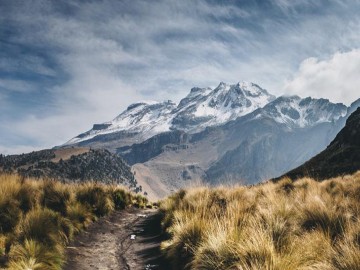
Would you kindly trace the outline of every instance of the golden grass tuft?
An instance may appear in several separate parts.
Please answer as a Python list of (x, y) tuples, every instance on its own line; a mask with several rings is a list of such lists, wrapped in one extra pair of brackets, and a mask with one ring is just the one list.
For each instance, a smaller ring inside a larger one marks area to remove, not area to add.
[(320, 182), (306, 178), (294, 182), (287, 178), (282, 179), (276, 183), (269, 182), (261, 185), (250, 187), (216, 188), (198, 187), (194, 189), (182, 190), (161, 202), (160, 208), (164, 215), (162, 226), (170, 238), (162, 244), (162, 248), (167, 257), (173, 262), (173, 269), (220, 269), (259, 270), (332, 269), (351, 270), (360, 269), (360, 172), (351, 176), (339, 177)]
[(32, 239), (38, 242), (52, 246), (58, 243), (66, 244), (70, 241), (73, 234), (72, 232), (71, 223), (67, 222), (67, 219), (63, 217), (58, 213), (46, 208), (42, 209), (38, 208), (30, 211), (25, 216), (19, 224), (18, 231), (18, 237), (20, 241), (24, 241), (26, 239)]
[(147, 200), (140, 196), (129, 193), (123, 187), (102, 184), (91, 182), (74, 184), (65, 184), (52, 180), (42, 180), (26, 179), (16, 175), (6, 174), (0, 174), (0, 269), (21, 269), (56, 270), (61, 269), (64, 261), (64, 248), (73, 238), (75, 234), (80, 232), (98, 217), (108, 215), (115, 209), (124, 209), (132, 203), (140, 207), (145, 207)]
[(18, 244), (13, 247), (10, 254), (12, 260), (9, 265), (9, 268), (13, 270), (22, 270), (26, 269), (39, 270), (61, 270), (61, 267), (64, 261), (63, 255), (63, 251), (61, 246), (57, 246), (57, 250), (42, 243), (32, 240), (25, 239), (23, 244)]

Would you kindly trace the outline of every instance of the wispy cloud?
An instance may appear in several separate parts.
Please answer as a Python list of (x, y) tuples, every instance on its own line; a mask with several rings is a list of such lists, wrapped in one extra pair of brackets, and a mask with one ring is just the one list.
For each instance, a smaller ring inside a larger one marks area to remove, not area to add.
[(31, 82), (23, 80), (5, 79), (0, 79), (0, 89), (4, 91), (9, 91), (24, 92), (28, 92), (33, 91), (36, 86), (34, 86)]
[[(360, 44), (358, 11), (360, 6), (358, 1), (303, 1), (277, 0), (255, 1), (189, 1), (162, 0), (152, 1), (109, 0), (99, 1), (47, 1), (43, 0), (29, 1), (12, 0), (0, 2), (0, 88), (2, 92), (2, 112), (0, 119), (0, 127), (12, 126), (0, 140), (0, 144), (9, 149), (18, 145), (26, 146), (49, 147), (58, 144), (91, 127), (92, 123), (106, 121), (117, 115), (131, 103), (141, 99), (172, 99), (177, 101), (194, 86), (215, 86), (220, 81), (235, 82), (241, 80), (254, 81), (277, 95), (287, 92), (303, 93), (307, 95), (328, 97), (334, 100), (349, 102), (356, 94), (349, 82), (348, 89), (340, 95), (325, 91), (326, 87), (320, 87), (320, 77), (309, 72), (316, 72), (324, 60), (331, 66), (332, 56), (338, 52), (350, 52)], [(311, 57), (318, 59), (305, 61), (298, 72), (299, 63)], [(317, 87), (306, 91), (302, 88), (313, 85)], [(314, 80), (313, 84), (302, 82), (307, 79)], [(346, 75), (348, 80), (354, 77)]]

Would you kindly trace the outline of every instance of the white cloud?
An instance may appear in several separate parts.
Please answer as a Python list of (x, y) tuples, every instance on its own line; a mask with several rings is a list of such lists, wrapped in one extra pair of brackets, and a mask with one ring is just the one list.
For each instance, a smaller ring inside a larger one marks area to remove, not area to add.
[(300, 7), (313, 6), (317, 6), (321, 5), (321, 1), (303, 0), (272, 0), (275, 5), (276, 5), (285, 12), (288, 12), (293, 10), (296, 8)]
[(298, 71), (292, 79), (286, 83), (284, 90), (286, 93), (297, 94), (301, 96), (310, 96), (320, 98), (328, 98), (332, 101), (337, 102), (344, 102), (349, 104), (359, 98), (360, 98), (360, 49), (355, 49), (347, 52), (340, 52), (336, 53), (330, 58), (326, 60), (320, 60), (316, 58), (309, 58), (303, 61), (300, 66)]
[[(124, 107), (142, 98), (136, 94), (135, 90), (125, 84), (120, 79), (108, 78), (109, 74), (98, 71), (94, 73), (89, 71), (84, 67), (82, 76), (78, 76), (57, 89), (53, 89), (57, 100), (53, 101), (56, 106), (56, 111), (49, 114), (35, 115), (29, 115), (18, 121), (6, 124), (11, 126), (11, 131), (15, 134), (21, 134), (22, 136), (38, 143), (44, 147), (49, 148), (63, 143), (81, 132), (91, 129), (93, 123), (100, 123), (106, 121), (120, 113)], [(96, 73), (96, 77), (92, 75)]]

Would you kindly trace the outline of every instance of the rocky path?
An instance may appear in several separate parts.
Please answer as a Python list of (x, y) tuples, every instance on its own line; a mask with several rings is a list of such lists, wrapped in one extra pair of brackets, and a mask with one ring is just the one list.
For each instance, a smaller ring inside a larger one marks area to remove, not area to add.
[(64, 268), (66, 270), (80, 270), (91, 269), (108, 270), (112, 269), (129, 270), (166, 270), (170, 268), (163, 259), (160, 252), (161, 232), (159, 211), (153, 210), (145, 210), (131, 209), (116, 212), (109, 217), (103, 218), (93, 224), (74, 241), (67, 249), (67, 262)]

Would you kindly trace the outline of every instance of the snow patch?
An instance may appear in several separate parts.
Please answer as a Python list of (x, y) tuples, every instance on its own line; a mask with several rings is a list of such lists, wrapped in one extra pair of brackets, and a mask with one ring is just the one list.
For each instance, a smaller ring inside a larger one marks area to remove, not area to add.
[(154, 101), (141, 101), (131, 105), (123, 112), (111, 121), (96, 125), (90, 130), (68, 141), (65, 145), (69, 145), (92, 139), (97, 136), (118, 132), (139, 133), (144, 141), (157, 134), (173, 130), (182, 130), (191, 133), (198, 132), (210, 126), (220, 125), (254, 112), (254, 118), (265, 116), (273, 118), (277, 122), (286, 124), (290, 127), (297, 127), (302, 128), (325, 122), (332, 122), (346, 115), (347, 107), (342, 104), (334, 104), (324, 99), (301, 98), (297, 96), (284, 96), (277, 98), (254, 83), (243, 81), (232, 85), (221, 82), (215, 89), (194, 87), (186, 97), (176, 104), (171, 101), (160, 102)]

